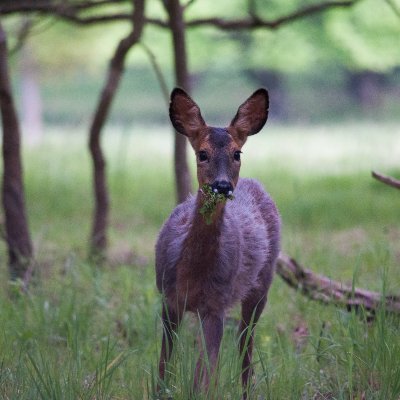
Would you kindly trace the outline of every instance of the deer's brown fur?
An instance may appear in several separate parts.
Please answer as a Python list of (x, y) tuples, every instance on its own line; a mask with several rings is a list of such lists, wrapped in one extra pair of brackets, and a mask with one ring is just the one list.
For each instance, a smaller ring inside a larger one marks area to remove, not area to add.
[[(160, 378), (164, 379), (166, 363), (172, 351), (173, 333), (178, 327), (184, 311), (198, 313), (202, 323), (205, 345), (196, 368), (195, 385), (208, 387), (210, 378), (204, 365), (204, 351), (207, 352), (211, 374), (215, 371), (226, 312), (238, 301), (242, 303), (242, 318), (240, 326), (240, 351), (244, 353), (242, 380), (246, 397), (251, 368), (251, 359), (254, 328), (266, 303), (268, 290), (272, 280), (276, 259), (279, 253), (280, 219), (275, 204), (259, 183), (251, 179), (239, 179), (240, 161), (240, 150), (248, 137), (261, 130), (268, 116), (268, 92), (261, 88), (239, 107), (237, 114), (228, 128), (215, 128), (206, 126), (196, 103), (181, 89), (176, 89), (171, 93), (170, 118), (177, 131), (187, 136), (197, 155), (197, 174), (200, 189), (206, 183), (214, 190), (227, 196), (233, 191), (234, 199), (219, 203), (210, 221), (206, 221), (200, 211), (206, 199), (201, 189), (197, 194), (176, 207), (160, 232), (156, 248), (156, 265), (157, 287), (164, 295), (163, 317), (164, 330), (159, 368)], [(242, 332), (250, 329), (249, 335)]]

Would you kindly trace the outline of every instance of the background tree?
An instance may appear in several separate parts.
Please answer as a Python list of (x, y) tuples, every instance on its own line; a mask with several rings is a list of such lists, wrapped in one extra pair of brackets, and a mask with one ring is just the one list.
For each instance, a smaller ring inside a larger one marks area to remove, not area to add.
[[(188, 67), (186, 43), (186, 33), (185, 24), (183, 16), (184, 12), (184, 7), (180, 4), (180, 0), (164, 0), (163, 3), (169, 17), (169, 28), (171, 32), (173, 44), (173, 50), (175, 77), (176, 86), (178, 86), (190, 93), (190, 80)], [(184, 201), (190, 193), (192, 188), (191, 177), (188, 166), (186, 149), (187, 141), (186, 137), (176, 132), (175, 131), (174, 164), (176, 184), (177, 202), (180, 203)]]
[(20, 143), (20, 127), (12, 93), (10, 77), (8, 67), (8, 54), (6, 34), (0, 22), (0, 104), (2, 120), (3, 136), (3, 181), (2, 194), (5, 222), (5, 230), (9, 259), (9, 271), (12, 279), (20, 278), (27, 284), (29, 280), (32, 269), (32, 247), (26, 214), (22, 170)]
[(107, 246), (107, 239), (106, 232), (108, 223), (109, 205), (109, 197), (107, 187), (105, 172), (105, 161), (100, 142), (100, 135), (108, 116), (112, 102), (118, 87), (124, 68), (125, 60), (129, 51), (134, 45), (138, 43), (141, 37), (144, 24), (144, 0), (132, 0), (132, 24), (131, 31), (128, 36), (121, 40), (110, 62), (109, 69), (105, 84), (101, 94), (99, 100), (90, 129), (89, 146), (93, 162), (93, 176), (95, 200), (95, 207), (93, 219), (93, 225), (91, 237), (91, 256), (103, 256)]

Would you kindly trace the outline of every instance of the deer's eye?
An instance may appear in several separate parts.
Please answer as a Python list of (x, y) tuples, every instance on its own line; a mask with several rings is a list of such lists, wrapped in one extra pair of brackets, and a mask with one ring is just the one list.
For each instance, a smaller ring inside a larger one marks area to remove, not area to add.
[(209, 160), (208, 155), (206, 151), (199, 151), (198, 156), (200, 162), (205, 162)]
[(241, 151), (235, 151), (234, 154), (234, 160), (236, 161), (240, 161), (241, 159)]

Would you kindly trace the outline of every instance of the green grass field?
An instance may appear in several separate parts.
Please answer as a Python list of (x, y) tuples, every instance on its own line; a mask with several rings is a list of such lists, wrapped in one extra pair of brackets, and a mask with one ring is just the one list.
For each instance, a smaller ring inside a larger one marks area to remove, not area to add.
[[(174, 206), (171, 132), (166, 128), (134, 126), (130, 129), (108, 128), (104, 140), (112, 205), (109, 236), (110, 240), (109, 263), (100, 267), (86, 263), (87, 241), (91, 223), (92, 201), (91, 173), (84, 130), (48, 127), (42, 145), (24, 149), (24, 161), (27, 205), (37, 261), (36, 276), (28, 294), (22, 296), (8, 280), (6, 250), (1, 244), (0, 300), (0, 399), (156, 399), (157, 365), (161, 339), (160, 298), (155, 288), (153, 248), (159, 228)], [(258, 178), (276, 200), (283, 219), (283, 250), (315, 271), (341, 281), (372, 290), (400, 294), (400, 193), (374, 180), (369, 176), (372, 169), (400, 177), (400, 125), (355, 123), (341, 125), (308, 127), (267, 126), (261, 134), (250, 138), (243, 150), (242, 175)], [(268, 305), (257, 328), (254, 363), (256, 375), (250, 399), (400, 399), (400, 320), (380, 310), (373, 323), (367, 323), (362, 316), (312, 302), (291, 289), (277, 276), (271, 288)], [(241, 393), (236, 328), (239, 312), (235, 309), (226, 323), (221, 355), (218, 383), (208, 395), (190, 395), (197, 352), (195, 340), (199, 328), (195, 318), (187, 317), (180, 332), (164, 389), (166, 397), (185, 400), (189, 398), (240, 399)]]

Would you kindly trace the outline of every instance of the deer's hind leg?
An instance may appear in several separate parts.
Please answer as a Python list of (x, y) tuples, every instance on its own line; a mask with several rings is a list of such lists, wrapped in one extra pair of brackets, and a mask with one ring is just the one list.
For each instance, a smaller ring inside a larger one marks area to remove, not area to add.
[(265, 289), (264, 293), (251, 293), (250, 296), (242, 301), (242, 317), (239, 328), (239, 333), (240, 337), (239, 344), (240, 355), (243, 357), (242, 366), (242, 383), (244, 392), (242, 397), (246, 400), (249, 387), (249, 381), (253, 374), (252, 366), (251, 365), (252, 359), (254, 330), (257, 323), (265, 306), (267, 298), (267, 292)]

